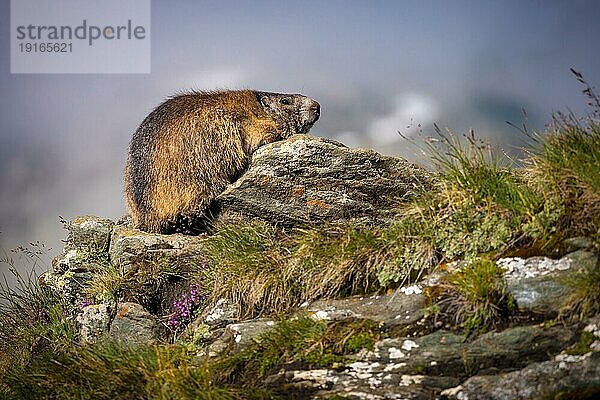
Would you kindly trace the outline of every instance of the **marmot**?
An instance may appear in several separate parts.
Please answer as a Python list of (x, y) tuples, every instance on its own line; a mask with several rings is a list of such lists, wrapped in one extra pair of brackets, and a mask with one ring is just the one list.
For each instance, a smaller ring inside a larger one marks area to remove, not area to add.
[(171, 97), (153, 110), (143, 121), (132, 137), (124, 174), (125, 198), (135, 226), (147, 232), (166, 233), (181, 232), (191, 234), (198, 233), (198, 221), (204, 221), (207, 209), (218, 195), (244, 172), (253, 153), (262, 145), (287, 138), (294, 134), (307, 133), (320, 116), (320, 104), (314, 100), (300, 94), (284, 94), (245, 90), (233, 91), (227, 90), (211, 92), (197, 91)]

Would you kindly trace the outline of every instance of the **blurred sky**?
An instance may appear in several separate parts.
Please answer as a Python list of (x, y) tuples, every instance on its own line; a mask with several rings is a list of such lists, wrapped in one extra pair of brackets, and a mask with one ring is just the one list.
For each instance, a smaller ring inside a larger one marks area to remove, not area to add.
[(600, 85), (600, 1), (243, 1), (152, 1), (152, 74), (140, 75), (11, 75), (9, 54), (10, 34), (9, 0), (0, 1), (0, 248), (9, 249), (38, 239), (58, 252), (65, 234), (57, 220), (59, 215), (68, 219), (81, 214), (95, 214), (116, 219), (125, 212), (121, 179), (129, 138), (143, 118), (167, 96), (186, 89), (245, 88), (305, 94), (320, 101), (323, 116), (311, 133), (337, 139), (350, 146), (371, 147), (388, 154), (414, 158), (415, 149), (396, 135), (398, 129), (411, 133), (407, 125), (421, 123), (425, 132), (432, 132), (432, 122), (460, 133), (472, 127), (481, 135), (505, 147), (521, 145), (519, 133), (503, 121), (522, 122), (521, 107), (527, 109), (530, 128), (541, 129), (550, 121), (552, 111), (570, 109), (581, 114), (587, 110), (581, 88), (569, 72), (569, 66), (577, 69), (593, 84)]

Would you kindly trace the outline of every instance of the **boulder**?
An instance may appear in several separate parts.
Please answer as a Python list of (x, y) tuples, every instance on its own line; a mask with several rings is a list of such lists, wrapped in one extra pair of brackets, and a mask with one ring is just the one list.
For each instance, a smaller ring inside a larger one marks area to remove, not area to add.
[(315, 319), (330, 321), (336, 321), (348, 319), (369, 319), (379, 323), (382, 328), (386, 330), (415, 323), (424, 316), (423, 304), (424, 300), (420, 284), (403, 287), (389, 294), (368, 296), (367, 297), (357, 296), (340, 299), (324, 299), (308, 304), (304, 307)]
[(584, 250), (578, 250), (559, 259), (552, 259), (545, 257), (533, 257), (526, 259), (517, 257), (500, 259), (496, 263), (507, 270), (505, 276), (508, 290), (514, 298), (520, 310), (544, 315), (557, 316), (566, 298), (577, 289), (568, 285), (569, 277), (593, 267), (597, 263), (598, 255)]
[(449, 399), (490, 400), (502, 400), (509, 399), (513, 400), (544, 399), (593, 399), (600, 391), (600, 352), (591, 352), (580, 356), (563, 354), (556, 355), (553, 360), (531, 364), (520, 370), (503, 374), (472, 377), (459, 386), (443, 391), (442, 395)]
[(109, 330), (112, 317), (112, 312), (114, 308), (106, 304), (92, 304), (84, 307), (81, 312), (77, 315), (76, 320), (79, 326), (80, 340), (84, 343), (94, 343), (106, 336)]
[(117, 342), (129, 345), (145, 344), (154, 343), (163, 336), (164, 330), (157, 317), (148, 312), (139, 304), (131, 302), (123, 302), (115, 305), (103, 304), (94, 304), (85, 306), (76, 318), (78, 323), (80, 338), (83, 343), (94, 343), (100, 340), (108, 338)]
[(332, 140), (304, 135), (296, 135), (288, 140), (265, 145), (255, 152), (248, 171), (217, 198), (218, 207), (227, 213), (236, 213), (248, 217), (256, 217), (275, 223), (288, 226), (327, 221), (341, 221), (356, 220), (368, 222), (386, 222), (394, 213), (394, 208), (400, 200), (408, 200), (431, 185), (431, 176), (427, 171), (403, 159), (384, 156), (369, 149), (354, 149)]
[(117, 305), (115, 316), (110, 325), (109, 336), (115, 341), (127, 344), (132, 344), (155, 343), (161, 336), (161, 326), (157, 318), (144, 309), (141, 305), (130, 302), (124, 302)]
[(201, 262), (202, 256), (201, 237), (195, 236), (188, 236), (180, 234), (166, 235), (148, 233), (122, 225), (116, 225), (113, 230), (110, 244), (109, 253), (111, 262), (120, 267), (123, 273), (127, 273), (135, 264), (156, 263), (170, 263), (174, 269), (181, 269), (191, 262)]
[(114, 224), (111, 220), (91, 215), (75, 217), (68, 225), (69, 232), (66, 245), (66, 250), (75, 249), (85, 250), (89, 253), (97, 254), (105, 252), (108, 248), (112, 230)]

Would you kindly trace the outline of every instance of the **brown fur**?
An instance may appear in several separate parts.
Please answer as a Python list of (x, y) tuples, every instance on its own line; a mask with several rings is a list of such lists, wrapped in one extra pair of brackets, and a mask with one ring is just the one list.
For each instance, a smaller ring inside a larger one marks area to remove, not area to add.
[(183, 231), (194, 234), (193, 229), (175, 226), (182, 221), (200, 217), (213, 200), (244, 171), (252, 154), (262, 145), (286, 138), (296, 133), (306, 133), (319, 116), (320, 108), (318, 102), (303, 96), (241, 90), (243, 91), (197, 92), (176, 96), (166, 101), (149, 114), (132, 137), (124, 178), (125, 194), (128, 207), (136, 227), (151, 232)]

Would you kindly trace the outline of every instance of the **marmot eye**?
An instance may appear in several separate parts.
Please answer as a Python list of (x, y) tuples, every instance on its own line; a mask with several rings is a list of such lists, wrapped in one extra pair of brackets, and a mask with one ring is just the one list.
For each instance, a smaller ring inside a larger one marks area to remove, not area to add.
[(289, 98), (282, 98), (281, 100), (280, 98), (280, 103), (284, 105), (290, 105), (291, 103), (291, 99)]

